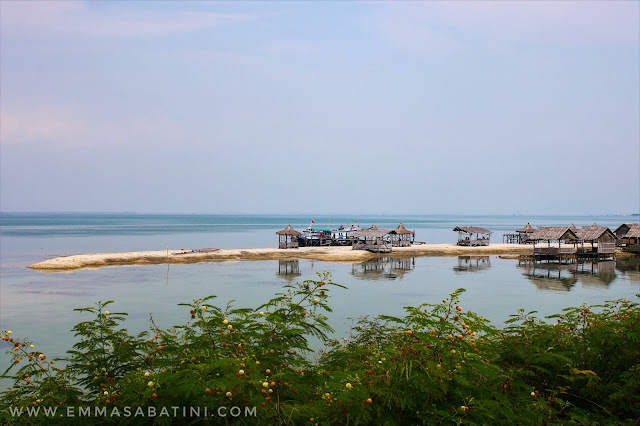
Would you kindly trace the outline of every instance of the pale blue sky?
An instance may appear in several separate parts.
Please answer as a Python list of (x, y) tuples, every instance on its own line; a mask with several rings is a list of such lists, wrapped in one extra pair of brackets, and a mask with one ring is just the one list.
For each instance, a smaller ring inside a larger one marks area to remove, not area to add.
[(0, 45), (0, 208), (4, 211), (100, 211), (294, 213), (627, 214), (640, 212), (640, 1), (499, 2), (211, 2), (21, 1), (1, 0)]

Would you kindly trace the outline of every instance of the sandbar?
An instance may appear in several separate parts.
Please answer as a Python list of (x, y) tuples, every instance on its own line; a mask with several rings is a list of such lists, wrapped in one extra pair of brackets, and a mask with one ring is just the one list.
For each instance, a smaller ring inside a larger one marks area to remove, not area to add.
[(94, 269), (111, 266), (155, 264), (181, 264), (235, 260), (265, 260), (310, 259), (322, 261), (357, 263), (379, 257), (464, 256), (515, 255), (530, 255), (534, 252), (532, 245), (505, 244), (492, 244), (488, 246), (468, 247), (458, 246), (454, 244), (425, 244), (406, 247), (394, 247), (392, 253), (379, 254), (361, 250), (354, 250), (350, 247), (331, 246), (327, 247), (303, 247), (296, 249), (261, 248), (243, 249), (226, 249), (170, 250), (135, 252), (86, 254), (57, 257), (30, 265), (27, 268), (43, 272), (66, 272), (81, 269)]

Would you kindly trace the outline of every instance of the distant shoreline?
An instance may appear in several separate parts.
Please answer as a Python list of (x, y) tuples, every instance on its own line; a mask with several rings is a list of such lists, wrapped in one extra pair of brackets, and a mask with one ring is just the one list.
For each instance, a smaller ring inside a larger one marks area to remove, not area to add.
[(31, 269), (43, 272), (66, 272), (81, 269), (95, 269), (112, 266), (163, 264), (179, 264), (200, 263), (209, 261), (310, 259), (322, 261), (357, 263), (373, 258), (384, 257), (460, 256), (471, 255), (530, 255), (534, 252), (532, 245), (505, 244), (492, 244), (488, 246), (470, 247), (458, 246), (454, 244), (426, 244), (407, 247), (394, 247), (392, 253), (384, 254), (377, 254), (362, 250), (354, 250), (350, 247), (303, 247), (296, 249), (261, 248), (247, 249), (228, 249), (172, 250), (137, 252), (82, 254), (54, 258), (27, 266)]

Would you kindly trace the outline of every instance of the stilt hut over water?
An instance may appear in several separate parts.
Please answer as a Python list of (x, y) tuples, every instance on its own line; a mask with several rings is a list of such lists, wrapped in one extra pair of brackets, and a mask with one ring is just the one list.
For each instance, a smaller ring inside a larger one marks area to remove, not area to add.
[[(578, 239), (576, 233), (569, 227), (539, 227), (532, 233), (526, 241), (533, 243), (534, 256), (556, 256), (573, 255), (575, 252), (575, 246), (562, 246), (562, 243), (572, 242)], [(557, 246), (552, 247), (551, 243), (557, 243)], [(548, 243), (546, 247), (539, 243), (544, 243)]]
[(455, 227), (453, 230), (454, 232), (458, 232), (458, 240), (457, 245), (466, 246), (488, 246), (489, 242), (490, 236), (493, 232), (484, 228), (472, 226), (466, 227)]
[(406, 247), (411, 246), (414, 240), (415, 236), (415, 231), (408, 231), (401, 222), (398, 227), (391, 233), (391, 242), (393, 247)]
[(617, 238), (617, 244), (621, 246), (634, 245), (640, 244), (640, 225), (637, 223), (626, 223), (628, 224), (623, 224), (614, 231)]
[[(576, 242), (578, 255), (587, 255), (602, 256), (615, 255), (616, 237), (614, 233), (607, 227), (599, 227), (595, 223), (591, 226), (579, 228), (576, 232), (577, 238)], [(590, 244), (590, 246), (585, 247), (585, 243)]]
[(289, 225), (283, 230), (275, 232), (279, 237), (279, 248), (281, 249), (294, 248), (298, 248), (299, 246), (298, 238), (301, 234), (301, 232), (295, 230)]

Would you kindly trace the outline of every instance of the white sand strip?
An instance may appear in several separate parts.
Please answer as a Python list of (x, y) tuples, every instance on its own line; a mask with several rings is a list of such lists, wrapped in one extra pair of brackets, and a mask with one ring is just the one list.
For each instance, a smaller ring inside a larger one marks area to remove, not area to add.
[(203, 262), (215, 260), (267, 260), (290, 259), (308, 259), (356, 263), (377, 257), (390, 256), (399, 257), (438, 256), (480, 255), (532, 255), (533, 249), (531, 245), (504, 244), (492, 244), (488, 246), (474, 247), (464, 247), (451, 244), (425, 244), (408, 247), (394, 247), (392, 253), (376, 254), (361, 250), (354, 250), (350, 247), (304, 247), (297, 249), (282, 249), (272, 248), (250, 249), (228, 249), (195, 251), (189, 250), (171, 250), (140, 252), (106, 253), (74, 255), (54, 258), (28, 266), (28, 268), (44, 272), (62, 272), (85, 268), (95, 269), (107, 266), (134, 265), (143, 264), (182, 264)]

